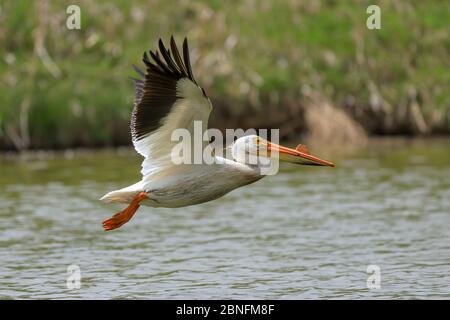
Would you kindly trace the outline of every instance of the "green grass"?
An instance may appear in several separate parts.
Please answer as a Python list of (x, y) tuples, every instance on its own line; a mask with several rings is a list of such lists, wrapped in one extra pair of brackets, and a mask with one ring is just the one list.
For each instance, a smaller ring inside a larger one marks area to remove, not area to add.
[[(266, 105), (280, 104), (280, 112), (288, 100), (303, 105), (305, 88), (319, 93), (339, 107), (349, 110), (370, 131), (381, 133), (405, 132), (402, 119), (397, 120), (395, 110), (408, 100), (408, 93), (414, 90), (424, 118), (431, 132), (450, 132), (449, 118), (450, 100), (450, 27), (450, 6), (443, 1), (378, 1), (382, 11), (382, 30), (367, 30), (366, 23), (368, 1), (309, 1), (305, 0), (217, 1), (79, 1), (82, 13), (82, 30), (71, 31), (65, 28), (66, 7), (74, 1), (49, 1), (45, 16), (49, 19), (43, 25), (46, 32), (44, 41), (47, 51), (62, 73), (56, 79), (33, 51), (39, 22), (37, 1), (19, 0), (0, 4), (0, 148), (14, 148), (12, 134), (22, 139), (28, 134), (31, 140), (28, 146), (57, 148), (81, 145), (91, 146), (124, 144), (129, 142), (128, 126), (134, 91), (128, 76), (133, 75), (131, 64), (139, 64), (143, 51), (154, 48), (160, 35), (166, 39), (173, 33), (179, 43), (185, 35), (189, 37), (196, 76), (213, 100), (227, 106), (228, 112), (218, 111), (218, 121), (227, 116), (239, 126), (238, 114), (250, 107), (264, 123)], [(374, 84), (377, 91), (394, 110), (386, 109), (374, 116), (394, 124), (392, 128), (380, 126), (374, 129), (360, 114), (372, 113), (370, 83)], [(407, 128), (406, 133), (416, 133)], [(350, 109), (348, 100), (353, 101)]]

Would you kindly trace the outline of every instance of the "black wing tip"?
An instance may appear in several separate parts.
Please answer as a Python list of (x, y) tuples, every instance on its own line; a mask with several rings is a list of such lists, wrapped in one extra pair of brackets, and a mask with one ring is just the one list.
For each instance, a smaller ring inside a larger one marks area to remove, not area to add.
[(145, 78), (145, 73), (134, 64), (132, 64), (132, 66), (136, 73), (138, 73), (141, 77)]
[(149, 61), (150, 62), (146, 51), (144, 51), (142, 59), (145, 64), (148, 65)]
[(143, 83), (143, 80), (141, 79), (136, 78), (131, 76), (127, 77), (134, 82), (137, 83)]
[[(163, 56), (166, 51), (167, 51), (165, 46), (163, 40), (160, 38), (158, 42), (159, 51), (160, 51)], [(155, 51), (158, 52), (158, 50)]]
[[(190, 79), (193, 83), (197, 84), (191, 68), (190, 61), (188, 41), (187, 37), (184, 37), (182, 48), (182, 57), (180, 56), (177, 44), (176, 43), (174, 35), (170, 35), (169, 45), (166, 47), (162, 38), (160, 37), (157, 42), (157, 49), (153, 51), (151, 50), (144, 52), (142, 60), (147, 67), (147, 73), (153, 71), (158, 71), (158, 73), (162, 73), (170, 77), (174, 77), (178, 79), (184, 77)], [(143, 75), (138, 71), (137, 71), (135, 66), (133, 66), (136, 71), (141, 75)]]
[[(187, 54), (189, 58), (189, 46), (187, 37), (185, 37), (183, 41), (183, 52), (185, 51)], [(190, 63), (190, 60), (189, 61)]]
[(183, 43), (183, 53), (184, 63), (186, 67), (189, 79), (195, 83), (196, 85), (197, 83), (194, 77), (191, 66), (190, 61), (189, 49), (187, 37), (185, 37)]

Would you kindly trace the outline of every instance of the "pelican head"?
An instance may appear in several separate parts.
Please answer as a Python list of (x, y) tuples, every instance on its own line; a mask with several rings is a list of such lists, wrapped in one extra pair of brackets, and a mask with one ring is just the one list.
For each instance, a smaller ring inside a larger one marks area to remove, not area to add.
[(309, 153), (307, 149), (304, 145), (298, 145), (296, 149), (288, 148), (271, 142), (256, 135), (250, 135), (238, 138), (232, 146), (232, 157), (238, 162), (245, 164), (253, 164), (258, 163), (262, 160), (266, 159), (275, 159), (284, 162), (294, 163), (302, 165), (325, 166), (335, 167), (335, 165), (330, 162), (311, 155)]

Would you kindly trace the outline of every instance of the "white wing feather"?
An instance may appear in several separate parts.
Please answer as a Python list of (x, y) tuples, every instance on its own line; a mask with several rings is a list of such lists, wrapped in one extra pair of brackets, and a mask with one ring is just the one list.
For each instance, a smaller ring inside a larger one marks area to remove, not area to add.
[(212, 106), (210, 100), (204, 96), (201, 88), (186, 78), (182, 78), (177, 83), (177, 96), (179, 97), (172, 108), (170, 113), (162, 120), (163, 125), (148, 136), (140, 140), (134, 142), (135, 150), (145, 157), (142, 166), (141, 174), (146, 178), (154, 173), (159, 172), (175, 165), (172, 161), (171, 154), (173, 147), (180, 142), (171, 140), (173, 130), (180, 128), (188, 129), (192, 138), (194, 135), (194, 121), (201, 121), (203, 130), (207, 130), (209, 116)]

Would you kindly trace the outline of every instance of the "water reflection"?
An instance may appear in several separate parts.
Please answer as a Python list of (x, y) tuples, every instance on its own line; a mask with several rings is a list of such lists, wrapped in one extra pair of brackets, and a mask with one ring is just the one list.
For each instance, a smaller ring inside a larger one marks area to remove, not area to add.
[[(0, 202), (2, 221), (0, 225), (0, 296), (6, 298), (248, 298), (450, 298), (450, 156), (449, 139), (415, 143), (395, 142), (371, 144), (368, 149), (342, 155), (336, 169), (284, 167), (279, 175), (267, 178), (210, 203), (179, 209), (161, 209), (143, 208), (130, 223), (113, 233), (102, 232), (101, 221), (121, 207), (101, 204), (97, 199), (107, 191), (130, 184), (139, 178), (140, 158), (128, 150), (37, 155), (18, 157), (4, 156), (0, 158)], [(370, 263), (381, 266), (381, 290), (369, 290), (366, 286), (366, 268)], [(82, 274), (81, 290), (66, 289), (67, 267), (72, 264), (80, 266)]]

